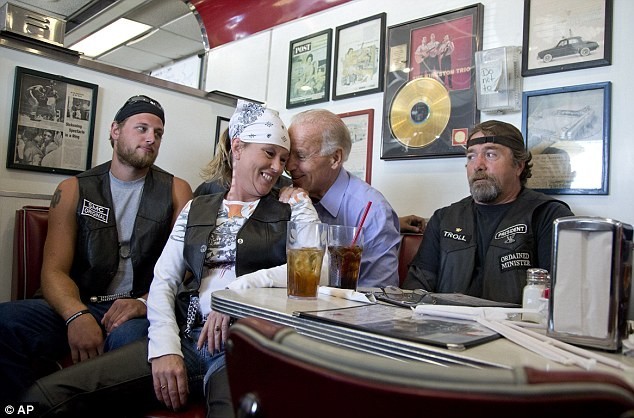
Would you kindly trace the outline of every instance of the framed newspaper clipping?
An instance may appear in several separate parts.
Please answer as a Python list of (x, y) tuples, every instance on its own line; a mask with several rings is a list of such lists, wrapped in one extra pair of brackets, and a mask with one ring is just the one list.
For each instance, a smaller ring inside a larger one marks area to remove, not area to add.
[(350, 172), (370, 184), (371, 184), (372, 168), (373, 133), (374, 121), (374, 109), (367, 109), (357, 111), (339, 114), (339, 115), (348, 128), (352, 141), (352, 145), (348, 160), (344, 163), (344, 167)]
[(482, 36), (482, 23), (484, 6), (479, 3), (460, 9), (389, 27), (387, 37), (387, 70), (382, 123), (382, 159), (426, 158), (464, 156), (464, 149), (469, 131), (479, 120), (480, 114), (476, 106), (475, 65), (475, 52), (481, 50)]
[(98, 85), (21, 67), (16, 67), (16, 79), (14, 88), (13, 103), (7, 158), (7, 168), (28, 170), (64, 174), (77, 174), (91, 167)]

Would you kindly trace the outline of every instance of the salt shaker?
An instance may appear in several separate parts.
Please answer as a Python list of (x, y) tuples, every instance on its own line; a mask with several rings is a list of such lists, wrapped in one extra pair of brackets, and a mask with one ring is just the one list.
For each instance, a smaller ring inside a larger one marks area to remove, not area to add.
[(545, 323), (546, 318), (542, 311), (547, 304), (544, 302), (545, 292), (550, 286), (550, 276), (547, 270), (538, 268), (531, 268), (527, 270), (527, 283), (523, 290), (523, 298), (522, 307), (525, 309), (530, 309), (539, 310), (539, 313), (522, 313), (522, 320), (537, 323)]

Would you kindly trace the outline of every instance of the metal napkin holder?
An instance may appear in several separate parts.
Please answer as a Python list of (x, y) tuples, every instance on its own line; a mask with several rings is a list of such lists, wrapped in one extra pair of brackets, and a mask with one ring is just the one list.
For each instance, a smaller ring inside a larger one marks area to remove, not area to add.
[(572, 216), (555, 219), (553, 227), (553, 240), (551, 282), (547, 335), (568, 343), (611, 351), (620, 350), (622, 338), (627, 338), (627, 321), (631, 287), (632, 249), (633, 226), (612, 219), (596, 217)]

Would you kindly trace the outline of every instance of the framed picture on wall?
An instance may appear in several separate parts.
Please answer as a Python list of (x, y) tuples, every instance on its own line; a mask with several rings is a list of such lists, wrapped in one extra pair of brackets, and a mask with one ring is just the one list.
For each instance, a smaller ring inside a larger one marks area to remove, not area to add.
[(524, 9), (524, 29), (522, 55), (522, 76), (529, 76), (609, 65), (611, 64), (612, 20), (613, 0), (525, 0)]
[(334, 79), (332, 96), (333, 100), (342, 99), (380, 92), (383, 90), (386, 13), (382, 13), (377, 15), (356, 21), (336, 28), (335, 37)]
[(77, 174), (91, 167), (98, 85), (21, 67), (16, 67), (16, 72), (6, 168), (28, 170), (64, 174)]
[(214, 156), (221, 136), (224, 131), (229, 128), (229, 123), (230, 119), (225, 117), (219, 116), (217, 116), (215, 139), (214, 146), (213, 154)]
[(286, 107), (291, 108), (329, 101), (332, 34), (332, 29), (328, 29), (321, 32), (298, 39), (290, 42), (289, 55), (289, 65), (287, 87), (287, 98)]
[(339, 114), (350, 132), (352, 142), (352, 146), (350, 154), (344, 166), (349, 172), (371, 184), (372, 164), (373, 135), (374, 117), (374, 109), (366, 109), (357, 111)]
[(532, 177), (528, 179), (527, 186), (549, 194), (608, 194), (611, 82), (597, 83), (526, 92), (523, 95), (523, 120), (522, 127), (527, 146), (533, 156)]
[(387, 37), (386, 85), (384, 99), (382, 126), (383, 127), (381, 159), (427, 158), (464, 156), (464, 148), (469, 131), (479, 120), (480, 114), (476, 107), (475, 68), (475, 52), (481, 50), (482, 36), (482, 23), (484, 6), (479, 3), (453, 11), (389, 27)]

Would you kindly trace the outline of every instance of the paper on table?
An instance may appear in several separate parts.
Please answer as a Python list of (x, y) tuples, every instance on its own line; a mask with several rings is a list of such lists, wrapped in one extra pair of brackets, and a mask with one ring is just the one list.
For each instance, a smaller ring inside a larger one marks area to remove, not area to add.
[(417, 305), (413, 310), (418, 314), (425, 314), (435, 316), (440, 316), (457, 319), (463, 319), (477, 321), (478, 318), (485, 318), (493, 320), (506, 320), (512, 315), (534, 310), (528, 310), (520, 308), (479, 307), (454, 306), (446, 305)]
[(358, 292), (351, 289), (343, 289), (325, 286), (320, 286), (318, 290), (319, 293), (335, 297), (337, 297), (349, 300), (368, 303), (376, 303), (375, 297), (371, 294), (367, 295), (363, 293)]

